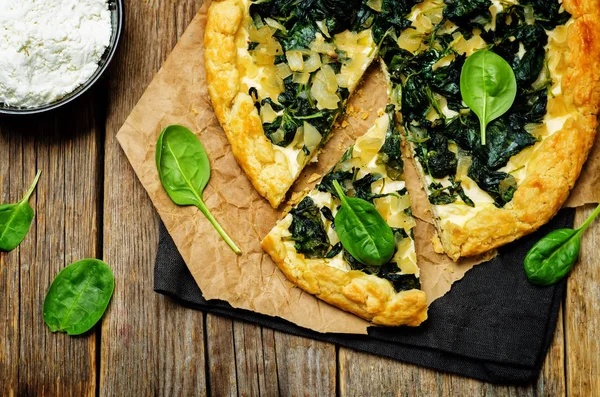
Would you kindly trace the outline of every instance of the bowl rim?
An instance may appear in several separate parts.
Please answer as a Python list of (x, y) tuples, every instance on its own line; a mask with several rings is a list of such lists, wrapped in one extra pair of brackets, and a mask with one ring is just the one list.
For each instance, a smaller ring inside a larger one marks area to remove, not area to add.
[[(122, 37), (124, 17), (124, 0), (113, 0), (116, 4), (117, 15), (116, 28), (116, 35), (114, 43), (110, 49), (105, 61), (103, 65), (99, 67), (97, 73), (83, 84), (80, 91), (73, 95), (64, 97), (55, 102), (36, 108), (4, 108), (0, 105), (0, 114), (9, 115), (30, 115), (43, 113), (54, 110), (67, 104), (79, 98), (91, 88), (103, 75), (113, 59), (118, 48)], [(107, 4), (111, 2), (111, 0), (107, 0)]]

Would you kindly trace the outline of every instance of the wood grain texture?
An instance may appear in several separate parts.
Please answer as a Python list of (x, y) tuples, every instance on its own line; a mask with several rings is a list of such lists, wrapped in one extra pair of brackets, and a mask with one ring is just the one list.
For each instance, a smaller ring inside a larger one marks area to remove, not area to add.
[(247, 323), (209, 314), (207, 318), (207, 352), (209, 367), (209, 380), (211, 396), (333, 396), (336, 392), (336, 354), (334, 345), (282, 333)]
[(429, 396), (518, 396), (541, 396), (556, 397), (565, 396), (564, 357), (564, 335), (561, 316), (559, 317), (558, 325), (551, 348), (548, 353), (540, 376), (536, 383), (526, 386), (515, 386), (493, 385), (471, 379), (443, 373), (344, 348), (340, 348), (338, 357), (339, 367), (340, 396), (414, 396), (418, 395)]
[(212, 315), (207, 315), (206, 324), (208, 363), (209, 373), (208, 380), (210, 384), (210, 391), (212, 396), (238, 396), (236, 365), (236, 350), (234, 342), (233, 321), (225, 317)]
[(94, 395), (96, 388), (96, 336), (94, 330), (76, 339), (60, 333), (52, 334), (43, 321), (42, 307), (47, 289), (58, 272), (73, 261), (88, 257), (95, 257), (98, 252), (98, 186), (100, 175), (97, 160), (99, 150), (93, 91), (66, 108), (50, 115), (25, 119), (0, 119), (0, 200), (4, 203), (18, 201), (33, 181), (36, 170), (41, 168), (42, 176), (30, 202), (36, 214), (32, 228), (22, 244), (11, 253), (0, 253), (0, 289), (4, 297), (0, 306), (0, 395), (68, 395), (87, 396)]
[(120, 50), (110, 70), (109, 102), (106, 125), (104, 184), (104, 258), (114, 270), (116, 283), (113, 299), (102, 328), (100, 367), (100, 394), (105, 396), (192, 395), (206, 395), (206, 388), (203, 314), (187, 309), (153, 292), (153, 269), (157, 240), (157, 220), (152, 206), (117, 142), (115, 136), (131, 110), (176, 43), (177, 39), (201, 6), (201, 1), (185, 0), (176, 2), (153, 1), (145, 2), (130, 2), (126, 14), (124, 35)]
[(234, 329), (234, 342), (236, 350), (235, 358), (236, 360), (236, 368), (239, 396), (247, 397), (254, 396), (274, 396), (278, 395), (279, 386), (277, 374), (277, 366), (275, 348), (274, 331), (252, 324), (240, 321), (234, 321), (233, 325)]
[(274, 336), (277, 365), (277, 372), (280, 394), (284, 396), (335, 396), (337, 386), (336, 377), (337, 364), (336, 359), (336, 350), (335, 345), (295, 336), (275, 331)]
[[(600, 395), (600, 259), (599, 237), (600, 233), (600, 223), (597, 219), (583, 235), (579, 260), (569, 277), (565, 307), (565, 315), (567, 383), (568, 396), (596, 397)], [(575, 225), (581, 225), (593, 210), (594, 206), (590, 206), (577, 210)]]

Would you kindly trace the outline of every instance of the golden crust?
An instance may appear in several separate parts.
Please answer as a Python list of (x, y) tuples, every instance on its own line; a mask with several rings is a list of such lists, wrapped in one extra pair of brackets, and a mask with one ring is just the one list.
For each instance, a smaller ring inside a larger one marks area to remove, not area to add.
[[(569, 27), (564, 58), (567, 62), (567, 68), (562, 80), (562, 90), (563, 100), (569, 112), (569, 116), (562, 129), (543, 140), (527, 170), (527, 175), (518, 188), (512, 201), (501, 209), (493, 207), (482, 210), (461, 227), (452, 223), (442, 223), (440, 236), (446, 253), (455, 260), (462, 256), (476, 255), (511, 242), (534, 231), (547, 222), (556, 214), (566, 200), (578, 177), (594, 141), (598, 124), (597, 117), (600, 104), (600, 0), (566, 0), (563, 5), (573, 16), (573, 22)], [(551, 97), (548, 104), (549, 109), (553, 104)]]
[(414, 289), (406, 291), (396, 292), (389, 281), (356, 270), (344, 271), (328, 265), (323, 261), (315, 260), (304, 261), (299, 255), (291, 255), (285, 246), (281, 227), (276, 227), (265, 238), (262, 242), (262, 247), (273, 259), (288, 279), (307, 292), (316, 296), (324, 301), (376, 324), (388, 326), (397, 326), (402, 325), (417, 326), (427, 319), (427, 307), (426, 296), (423, 291)]
[(241, 0), (217, 0), (212, 3), (208, 11), (206, 31), (204, 40), (205, 50), (205, 59), (208, 88), (215, 113), (226, 134), (234, 156), (258, 192), (268, 200), (273, 207), (279, 207), (294, 179), (289, 169), (286, 158), (276, 153), (270, 141), (266, 138), (259, 115), (250, 96), (239, 91), (240, 74), (237, 63), (236, 35), (244, 33), (242, 28), (248, 15)]

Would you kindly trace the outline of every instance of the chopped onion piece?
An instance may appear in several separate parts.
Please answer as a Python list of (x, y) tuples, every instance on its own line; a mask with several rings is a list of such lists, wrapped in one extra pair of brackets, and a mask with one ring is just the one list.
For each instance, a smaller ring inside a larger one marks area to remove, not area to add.
[(335, 45), (331, 43), (327, 43), (324, 38), (320, 33), (317, 33), (315, 39), (310, 46), (311, 50), (318, 53), (334, 55), (335, 53)]
[(253, 51), (253, 58), (257, 65), (273, 65), (275, 60), (275, 56), (267, 54), (265, 51)]
[(283, 129), (279, 128), (271, 135), (271, 139), (272, 143), (277, 145), (279, 143), (283, 141), (285, 136), (285, 133)]
[(303, 85), (308, 84), (308, 83), (310, 79), (310, 73), (300, 72), (294, 72), (292, 81), (297, 84), (301, 84)]
[[(317, 107), (320, 109), (338, 109), (338, 103), (340, 99), (337, 93), (329, 91), (327, 88), (332, 86), (326, 83), (325, 71), (319, 70), (315, 76), (311, 88), (311, 93), (317, 101)], [(337, 85), (337, 79), (336, 82)]]
[(431, 32), (433, 29), (433, 25), (431, 21), (427, 16), (423, 14), (419, 14), (416, 18), (412, 25), (416, 28), (416, 32), (420, 34), (425, 34)]
[(336, 75), (337, 82), (338, 86), (343, 88), (347, 88), (349, 87), (351, 78), (348, 73), (344, 73), (343, 70), (341, 73)]
[(303, 165), (305, 164), (307, 157), (303, 150), (300, 150), (297, 155), (297, 156), (296, 160), (298, 164)]
[(399, 47), (408, 51), (413, 52), (417, 51), (421, 45), (422, 41), (421, 37), (415, 33), (413, 29), (407, 29), (403, 31), (398, 39), (398, 45)]
[(321, 135), (317, 129), (307, 122), (305, 121), (303, 125), (304, 129), (304, 144), (311, 153), (315, 150), (320, 143), (322, 139)]
[(269, 26), (264, 26), (259, 29), (257, 29), (252, 23), (248, 29), (249, 38), (252, 42), (263, 43), (267, 43), (272, 36), (274, 32), (272, 30)]
[[(321, 59), (319, 54), (315, 52), (310, 52), (309, 55), (309, 59), (304, 62), (304, 66), (302, 70), (304, 72), (313, 72), (320, 68), (321, 66)], [(292, 70), (294, 70), (293, 67)]]
[(302, 71), (304, 67), (303, 54), (299, 51), (294, 50), (292, 51), (288, 51), (286, 54), (287, 59), (288, 63), (289, 66), (292, 71)]
[(368, 30), (364, 30), (357, 34), (357, 43), (362, 46), (369, 44), (372, 42), (372, 36), (371, 31), (369, 28)]
[(261, 115), (261, 119), (263, 123), (271, 123), (276, 119), (277, 115), (278, 114), (274, 111), (269, 103), (265, 103), (261, 108), (260, 115)]
[(323, 33), (326, 37), (330, 38), (331, 37), (325, 22), (325, 20), (320, 20), (322, 21), (317, 21), (316, 23), (319, 28)]
[(382, 0), (368, 0), (366, 4), (369, 7), (374, 10), (378, 12), (381, 12), (382, 10)]
[(274, 66), (277, 68), (277, 72), (278, 76), (282, 79), (284, 79), (292, 75), (292, 72), (290, 68), (286, 63), (282, 62)]
[(438, 68), (445, 67), (451, 64), (455, 59), (455, 56), (452, 52), (451, 54), (445, 56), (441, 58), (432, 65), (432, 71), (436, 71)]
[(283, 50), (281, 44), (275, 40), (270, 40), (269, 42), (264, 44), (260, 44), (254, 49), (254, 53), (263, 53), (267, 55), (276, 56), (281, 55), (283, 54)]
[(524, 8), (524, 14), (525, 20), (527, 24), (532, 25), (535, 23), (535, 19), (533, 7), (530, 5), (525, 5)]
[(294, 138), (291, 144), (291, 147), (297, 148), (301, 148), (304, 144), (304, 128), (305, 127), (301, 126), (296, 128), (296, 132), (294, 136)]
[(325, 81), (326, 86), (326, 90), (332, 93), (334, 93), (337, 91), (338, 87), (337, 79), (335, 73), (331, 67), (332, 66), (326, 65), (322, 65), (321, 69), (323, 73), (324, 83)]
[(286, 28), (281, 24), (277, 21), (271, 18), (266, 17), (265, 20), (266, 24), (274, 29), (283, 31), (284, 33), (287, 32)]
[(358, 35), (348, 30), (343, 32), (335, 35), (334, 42), (338, 49), (348, 52), (356, 52), (358, 44)]

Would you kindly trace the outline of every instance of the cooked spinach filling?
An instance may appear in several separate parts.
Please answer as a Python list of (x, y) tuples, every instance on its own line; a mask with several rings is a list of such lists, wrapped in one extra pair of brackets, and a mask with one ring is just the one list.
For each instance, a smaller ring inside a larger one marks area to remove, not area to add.
[[(332, 222), (334, 218), (329, 208), (324, 206), (320, 209), (311, 198), (307, 196), (291, 211), (292, 221), (289, 230), (292, 235), (291, 239), (295, 242), (295, 248), (297, 252), (303, 254), (308, 258), (333, 258), (342, 252), (344, 260), (349, 264), (352, 270), (359, 270), (390, 281), (397, 292), (412, 289), (420, 289), (420, 280), (413, 274), (401, 274), (397, 263), (391, 261), (378, 268), (366, 266), (358, 261), (343, 248), (341, 242), (331, 245), (320, 213), (328, 220)], [(393, 229), (396, 242), (409, 237), (408, 233), (403, 229)]]
[[(473, 207), (473, 202), (464, 192), (457, 170), (460, 157), (468, 158), (470, 162), (466, 175), (493, 198), (496, 207), (502, 207), (512, 199), (517, 187), (516, 179), (509, 173), (514, 170), (501, 171), (513, 156), (536, 143), (537, 139), (531, 132), (534, 125), (541, 123), (546, 111), (548, 90), (552, 82), (547, 78), (545, 49), (548, 40), (546, 32), (566, 22), (570, 17), (557, 0), (523, 0), (516, 4), (502, 3), (502, 11), (492, 17), (490, 0), (445, 0), (441, 18), (416, 52), (407, 51), (399, 47), (398, 38), (403, 32), (414, 29), (408, 16), (420, 0), (382, 0), (379, 7), (366, 0), (255, 0), (249, 8), (254, 26), (258, 29), (268, 25), (273, 29), (273, 36), (281, 46), (284, 52), (274, 57), (274, 64), (286, 63), (288, 51), (300, 51), (305, 62), (317, 37), (322, 37), (327, 45), (333, 43), (333, 36), (344, 31), (360, 32), (369, 29), (389, 72), (393, 99), (401, 106), (402, 124), (409, 140), (414, 144), (416, 157), (427, 174), (439, 181), (430, 184), (429, 201), (435, 204), (449, 204), (460, 200)], [(454, 49), (458, 32), (467, 41), (478, 33), (490, 49), (505, 59), (513, 68), (517, 81), (517, 99), (508, 112), (488, 125), (486, 132), (486, 145), (481, 145), (479, 121), (463, 102), (460, 90), (460, 76), (466, 57)], [(258, 109), (268, 104), (278, 114), (272, 121), (263, 124), (265, 134), (273, 144), (284, 147), (291, 145), (303, 124), (308, 123), (321, 134), (321, 143), (326, 141), (334, 121), (344, 110), (349, 94), (346, 88), (338, 86), (335, 93), (339, 99), (336, 109), (320, 108), (311, 90), (321, 69), (315, 69), (303, 81), (288, 75), (283, 81), (283, 92), (276, 98), (261, 98), (257, 90), (251, 87), (250, 92)], [(338, 51), (321, 56), (336, 74), (351, 60), (345, 52)], [(391, 178), (398, 178), (402, 171), (402, 159), (383, 151), (381, 157)], [(331, 181), (348, 179), (353, 170), (332, 172), (320, 185), (320, 189), (335, 194)], [(315, 149), (299, 145), (307, 156)], [(397, 147), (396, 142), (389, 141), (384, 147)], [(249, 50), (254, 50), (258, 43), (249, 43)], [(359, 197), (373, 200), (368, 192)], [(455, 24), (454, 30), (448, 30), (448, 23)], [(359, 181), (357, 191), (361, 194), (361, 185)]]
[[(436, 179), (449, 178), (445, 183), (434, 182), (429, 185), (429, 201), (434, 204), (446, 204), (455, 202), (459, 196), (467, 205), (473, 206), (473, 202), (465, 194), (456, 177), (459, 156), (467, 156), (472, 159), (466, 175), (492, 197), (497, 207), (502, 207), (511, 200), (517, 188), (516, 180), (511, 174), (498, 169), (505, 167), (511, 157), (538, 141), (531, 133), (531, 126), (541, 122), (546, 112), (547, 93), (552, 81), (539, 78), (545, 67), (545, 47), (548, 41), (545, 29), (551, 29), (566, 22), (571, 15), (560, 11), (560, 4), (555, 0), (522, 1), (517, 5), (504, 5), (503, 11), (495, 17), (495, 29), (486, 28), (492, 21), (490, 0), (446, 0), (441, 22), (435, 26), (430, 36), (423, 39), (428, 48), (414, 54), (399, 47), (391, 36), (386, 36), (379, 52), (387, 67), (393, 87), (394, 99), (401, 105), (402, 121), (408, 138), (415, 145), (415, 156), (427, 174)], [(466, 58), (452, 47), (457, 31), (468, 41), (477, 31), (492, 51), (503, 57), (513, 68), (517, 81), (517, 99), (508, 112), (488, 125), (486, 133), (487, 145), (481, 145), (479, 119), (463, 103), (460, 91), (460, 74)], [(449, 20), (458, 27), (450, 33), (438, 33)], [(453, 112), (443, 111), (443, 103)]]
[[(357, 32), (371, 28), (377, 13), (366, 5), (367, 1), (359, 0), (301, 0), (297, 1), (281, 0), (257, 0), (250, 5), (250, 13), (254, 26), (260, 28), (269, 24), (280, 27), (274, 29), (274, 37), (281, 45), (285, 53), (292, 50), (309, 51), (318, 34), (322, 35), (327, 43), (333, 43), (332, 36), (346, 30)], [(294, 140), (297, 130), (307, 120), (322, 136), (321, 142), (326, 141), (330, 130), (336, 117), (343, 112), (349, 93), (346, 88), (338, 87), (337, 92), (339, 100), (337, 109), (318, 109), (316, 100), (311, 92), (318, 70), (310, 72), (309, 80), (305, 83), (295, 81), (291, 75), (284, 79), (284, 92), (277, 98), (255, 98), (257, 109), (269, 103), (276, 112), (284, 112), (271, 122), (262, 124), (266, 135), (274, 145), (286, 147)], [(338, 74), (343, 64), (350, 61), (343, 52), (328, 54), (327, 63)], [(287, 61), (284, 54), (275, 58), (275, 65)], [(254, 50), (256, 43), (249, 43), (248, 50)], [(309, 154), (310, 150), (303, 146), (304, 154)], [(303, 55), (305, 61), (308, 56)]]
[[(335, 197), (338, 197), (333, 185), (333, 181), (337, 179), (345, 193), (350, 193), (351, 196), (360, 198), (373, 203), (374, 199), (383, 197), (393, 194), (397, 194), (402, 195), (406, 194), (406, 190), (394, 193), (378, 193), (372, 191), (372, 184), (384, 176), (376, 173), (368, 173), (357, 179), (359, 168), (355, 167), (350, 168), (346, 166), (346, 161), (352, 159), (353, 146), (351, 146), (336, 165), (323, 177), (320, 183), (315, 186), (317, 190), (330, 193)], [(401, 138), (395, 119), (395, 106), (391, 104), (386, 106), (386, 111), (389, 121), (384, 142), (378, 153), (376, 162), (385, 166), (387, 176), (394, 181), (402, 179), (404, 172), (400, 146)]]
[(330, 248), (330, 242), (324, 226), (319, 208), (310, 197), (305, 197), (291, 212), (293, 219), (289, 229), (292, 235), (292, 239), (295, 243), (295, 247), (296, 251), (303, 254), (308, 258), (324, 258)]
[[(319, 207), (311, 197), (307, 196), (291, 211), (292, 221), (289, 230), (297, 252), (303, 254), (308, 258), (333, 258), (341, 253), (352, 270), (359, 270), (389, 280), (397, 291), (420, 288), (419, 278), (412, 274), (398, 274), (400, 270), (397, 264), (391, 261), (378, 268), (372, 268), (361, 263), (347, 252), (339, 241), (332, 246), (327, 234), (323, 218), (331, 222), (331, 226), (335, 231), (333, 212), (328, 206)], [(327, 173), (315, 188), (322, 192), (327, 192), (337, 197), (332, 181), (337, 180), (346, 194), (352, 197), (359, 197), (372, 203), (375, 199), (391, 195), (403, 196), (409, 193), (405, 188), (393, 193), (383, 193), (374, 191), (373, 184), (384, 176), (377, 173), (367, 173), (358, 178), (359, 168), (349, 165), (353, 157), (354, 147), (350, 147), (335, 166)], [(383, 144), (376, 156), (377, 163), (385, 166), (388, 178), (392, 180), (403, 180), (403, 162), (401, 157), (400, 142), (401, 137), (395, 121), (395, 110), (394, 105), (387, 105), (386, 110), (389, 121)], [(412, 229), (407, 232), (402, 228), (392, 228), (397, 244), (406, 238), (412, 238)], [(408, 216), (412, 216), (411, 208), (404, 211)]]

